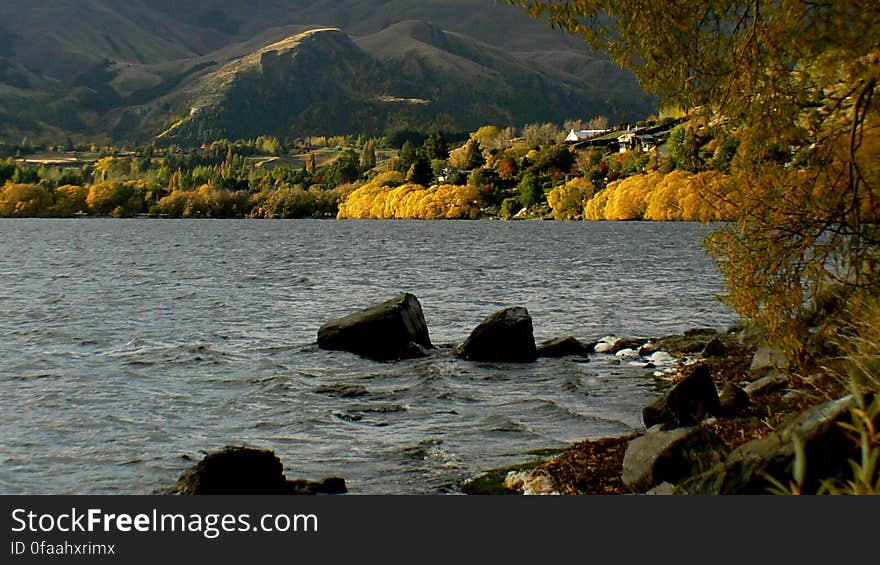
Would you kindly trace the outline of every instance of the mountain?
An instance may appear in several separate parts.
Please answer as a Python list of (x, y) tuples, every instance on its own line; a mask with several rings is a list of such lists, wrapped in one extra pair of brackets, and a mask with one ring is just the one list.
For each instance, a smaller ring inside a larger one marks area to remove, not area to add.
[(341, 1), (267, 0), (54, 0), (48, 3), (8, 0), (0, 4), (0, 138), (16, 142), (23, 136), (58, 140), (60, 136), (145, 141), (158, 137), (193, 144), (215, 136), (252, 137), (264, 132), (285, 136), (348, 131), (380, 132), (402, 128), (425, 129), (439, 127), (466, 129), (485, 123), (508, 125), (607, 115), (613, 119), (642, 117), (653, 111), (652, 100), (641, 92), (633, 77), (586, 48), (584, 44), (528, 17), (523, 11), (487, 0), (345, 0)]

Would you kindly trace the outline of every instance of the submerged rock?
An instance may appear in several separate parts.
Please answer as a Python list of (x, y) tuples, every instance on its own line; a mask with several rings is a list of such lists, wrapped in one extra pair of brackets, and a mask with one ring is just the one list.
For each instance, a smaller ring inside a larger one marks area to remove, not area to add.
[(590, 349), (584, 344), (572, 336), (567, 336), (553, 339), (543, 342), (537, 347), (536, 352), (538, 358), (554, 358), (572, 356), (579, 356), (584, 357), (588, 356)]
[(196, 465), (186, 470), (176, 483), (173, 492), (185, 495), (284, 495), (325, 493), (336, 494), (347, 492), (344, 479), (338, 478), (330, 478), (320, 482), (301, 480), (288, 481), (284, 475), (282, 462), (272, 451), (238, 446), (230, 446), (218, 451), (209, 453)]
[(719, 407), (719, 399), (717, 390), (708, 368), (704, 365), (698, 365), (689, 376), (675, 385), (662, 396), (643, 409), (643, 417), (644, 425), (648, 428), (661, 424), (668, 428), (693, 426), (700, 422), (707, 414), (717, 414)]
[(474, 361), (515, 362), (532, 362), (536, 360), (537, 355), (533, 332), (532, 318), (524, 307), (512, 307), (493, 313), (477, 326), (464, 343), (455, 350), (455, 355), (463, 359)]
[(383, 361), (424, 356), (425, 350), (433, 348), (429, 336), (427, 325), (418, 299), (413, 294), (402, 294), (385, 302), (324, 324), (318, 331), (318, 345), (321, 349), (346, 351), (376, 360)]

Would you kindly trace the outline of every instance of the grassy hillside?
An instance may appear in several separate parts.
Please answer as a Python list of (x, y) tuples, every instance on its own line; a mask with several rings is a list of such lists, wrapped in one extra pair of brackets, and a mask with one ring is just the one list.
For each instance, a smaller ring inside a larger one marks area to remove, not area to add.
[[(630, 76), (584, 48), (583, 44), (550, 29), (515, 9), (483, 0), (430, 0), (419, 2), (388, 0), (305, 1), (295, 0), (171, 1), (58, 0), (48, 3), (7, 0), (0, 7), (0, 138), (15, 143), (27, 134), (33, 140), (57, 141), (59, 135), (84, 140), (146, 141), (179, 123), (170, 136), (183, 143), (221, 134), (236, 135), (323, 133), (411, 128), (453, 127), (468, 130), (481, 122), (518, 123), (592, 117), (597, 114), (631, 118), (651, 113), (651, 103)], [(299, 60), (276, 45), (313, 27), (337, 27), (356, 41), (322, 55), (315, 51)], [(263, 58), (281, 63), (287, 70), (265, 67)], [(190, 120), (192, 107), (203, 113)]]

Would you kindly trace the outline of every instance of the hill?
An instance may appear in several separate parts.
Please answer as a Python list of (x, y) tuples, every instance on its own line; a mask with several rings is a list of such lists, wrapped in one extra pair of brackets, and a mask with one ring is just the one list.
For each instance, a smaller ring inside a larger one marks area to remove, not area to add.
[[(430, 0), (416, 3), (391, 0), (302, 1), (296, 0), (171, 1), (59, 0), (48, 4), (9, 0), (0, 5), (0, 138), (17, 143), (23, 137), (57, 140), (66, 134), (81, 139), (148, 141), (182, 121), (168, 136), (187, 141), (223, 132), (237, 135), (331, 133), (352, 126), (369, 133), (404, 127), (452, 127), (467, 129), (479, 123), (517, 124), (607, 115), (612, 118), (639, 118), (653, 111), (651, 100), (641, 92), (632, 76), (585, 49), (583, 44), (529, 18), (521, 10), (480, 0)], [(325, 57), (317, 49), (280, 45), (315, 27), (340, 29)], [(296, 80), (268, 72), (262, 60), (273, 60), (297, 74)], [(203, 109), (197, 120), (187, 115), (194, 106)], [(333, 76), (343, 81), (333, 86)]]

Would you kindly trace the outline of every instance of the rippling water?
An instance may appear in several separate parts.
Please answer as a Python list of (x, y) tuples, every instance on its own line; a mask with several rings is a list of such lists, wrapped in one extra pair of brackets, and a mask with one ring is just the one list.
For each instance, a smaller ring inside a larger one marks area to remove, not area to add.
[(725, 327), (735, 317), (713, 298), (720, 289), (719, 274), (699, 243), (706, 230), (696, 224), (515, 222), (401, 222), (145, 220), (0, 220), (0, 381), (2, 388), (0, 493), (147, 493), (169, 486), (202, 452), (238, 442), (273, 449), (286, 462), (288, 477), (344, 476), (352, 493), (435, 493), (454, 489), (456, 482), (482, 469), (520, 461), (528, 450), (558, 446), (589, 437), (624, 434), (640, 427), (640, 408), (656, 393), (642, 368), (615, 365), (600, 355), (587, 364), (563, 358), (524, 366), (463, 362), (441, 353), (426, 359), (380, 364), (313, 346), (321, 323), (408, 290), (420, 298), (434, 344), (458, 343), (488, 314), (505, 306), (524, 305), (532, 314), (537, 340), (569, 334), (588, 341), (606, 335), (659, 336), (698, 326)]

